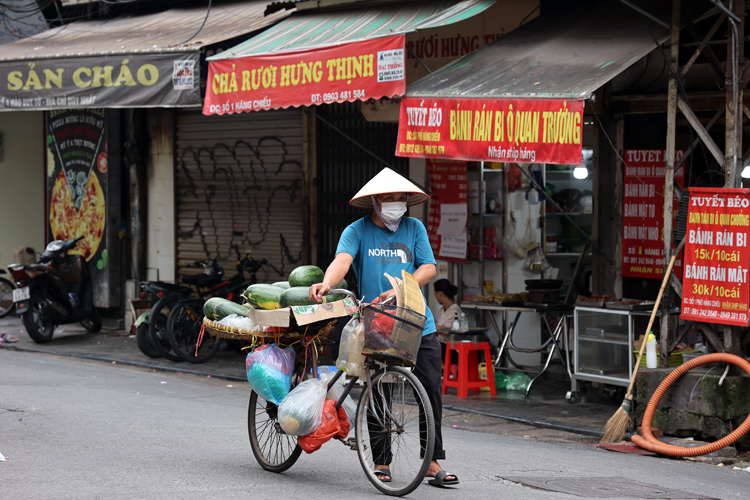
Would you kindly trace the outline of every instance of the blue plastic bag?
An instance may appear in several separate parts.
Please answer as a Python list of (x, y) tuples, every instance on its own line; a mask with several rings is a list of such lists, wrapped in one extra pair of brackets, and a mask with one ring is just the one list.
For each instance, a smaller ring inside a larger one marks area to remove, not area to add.
[(290, 348), (281, 349), (275, 344), (269, 344), (259, 347), (247, 355), (246, 362), (247, 378), (253, 390), (261, 397), (267, 401), (279, 405), (289, 392), (291, 384), (292, 373), (294, 368), (295, 352)]

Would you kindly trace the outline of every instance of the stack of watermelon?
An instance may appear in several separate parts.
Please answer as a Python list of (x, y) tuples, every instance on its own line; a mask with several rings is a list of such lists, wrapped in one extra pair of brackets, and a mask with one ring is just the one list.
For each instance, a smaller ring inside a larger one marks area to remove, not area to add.
[[(204, 304), (204, 315), (211, 320), (218, 321), (233, 313), (242, 316), (247, 316), (247, 308), (251, 307), (257, 309), (272, 310), (294, 306), (301, 306), (314, 304), (309, 299), (309, 287), (314, 284), (322, 283), (324, 278), (324, 272), (317, 266), (308, 265), (295, 268), (290, 274), (287, 281), (270, 284), (251, 284), (242, 295), (247, 299), (247, 304), (241, 305), (223, 298), (211, 298)], [(344, 294), (326, 296), (326, 302), (343, 300)], [(348, 285), (345, 279), (335, 288), (342, 289), (347, 289)]]
[[(324, 272), (317, 266), (308, 265), (295, 268), (290, 274), (287, 281), (270, 284), (258, 284), (250, 285), (243, 294), (249, 304), (256, 308), (267, 310), (315, 304), (309, 300), (309, 289), (311, 285), (322, 283), (324, 278)], [(331, 302), (344, 299), (344, 295), (336, 295), (325, 298), (327, 302)], [(346, 289), (348, 285), (345, 279), (335, 288)]]

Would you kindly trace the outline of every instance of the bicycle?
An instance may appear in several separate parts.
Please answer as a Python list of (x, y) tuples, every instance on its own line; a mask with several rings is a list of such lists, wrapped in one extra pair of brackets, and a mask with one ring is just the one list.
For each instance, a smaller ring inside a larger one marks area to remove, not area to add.
[[(204, 317), (203, 308), (206, 296), (223, 297), (231, 300), (241, 297), (241, 293), (251, 284), (257, 283), (257, 272), (264, 266), (269, 264), (265, 258), (259, 261), (253, 259), (251, 254), (246, 254), (244, 258), (238, 260), (236, 266), (237, 274), (233, 277), (214, 286), (206, 293), (199, 293), (200, 297), (181, 300), (172, 306), (167, 319), (166, 336), (173, 352), (181, 359), (193, 363), (204, 363), (213, 357), (222, 346), (221, 338), (209, 339), (197, 345)], [(250, 275), (250, 279), (244, 279), (247, 271)]]
[[(434, 415), (424, 387), (406, 366), (413, 366), (420, 343), (425, 317), (410, 310), (387, 304), (361, 304), (350, 291), (334, 289), (327, 294), (346, 294), (360, 310), (365, 323), (365, 366), (363, 374), (364, 384), (357, 406), (354, 427), (355, 437), (339, 440), (351, 449), (357, 451), (360, 463), (369, 481), (384, 494), (392, 496), (404, 496), (415, 490), (423, 482), (432, 458), (435, 436)], [(298, 460), (302, 451), (295, 436), (285, 434), (278, 420), (278, 406), (263, 399), (255, 391), (251, 391), (248, 412), (248, 432), (253, 455), (264, 470), (277, 473), (285, 472)], [(304, 379), (317, 375), (317, 349), (315, 338), (330, 325), (329, 321), (299, 329), (305, 334), (287, 339), (296, 352), (295, 370), (291, 386), (292, 390)], [(402, 344), (395, 349), (397, 341), (389, 343), (372, 329), (373, 322), (384, 317), (391, 318), (395, 324), (390, 334), (396, 337), (395, 322), (400, 322), (399, 331), (407, 331), (411, 334), (407, 348)], [(215, 322), (204, 320), (207, 332), (227, 338), (242, 338), (242, 333), (233, 328), (220, 329)], [(377, 466), (388, 465), (391, 482), (382, 482), (375, 472)], [(339, 409), (359, 378), (353, 377), (335, 405)], [(338, 381), (343, 372), (339, 371), (328, 384), (329, 389)]]
[[(157, 311), (157, 316), (152, 315), (152, 310), (148, 310), (139, 316), (135, 321), (136, 333), (136, 342), (139, 349), (142, 353), (151, 358), (160, 358), (166, 355), (174, 361), (181, 361), (178, 357), (170, 352), (170, 347), (168, 342), (164, 343), (152, 344), (150, 332), (150, 323), (153, 321), (159, 322), (164, 330), (166, 327), (166, 322), (167, 314), (161, 310)], [(189, 296), (194, 292), (191, 288), (160, 281), (144, 281), (140, 283), (141, 288), (140, 299), (147, 299), (152, 309), (164, 296)]]
[[(182, 282), (195, 288), (191, 288), (175, 285), (175, 290), (163, 290), (161, 294), (157, 293), (157, 297), (160, 297), (153, 306), (150, 312), (148, 324), (148, 335), (149, 343), (159, 355), (173, 362), (183, 362), (183, 358), (173, 351), (168, 337), (168, 317), (172, 309), (179, 301), (187, 299), (195, 293), (202, 296), (211, 293), (212, 287), (218, 288), (223, 286), (223, 281), (224, 270), (214, 261), (196, 261), (188, 267), (203, 267), (203, 273), (194, 275), (184, 276)], [(206, 288), (210, 288), (207, 292), (202, 290)]]

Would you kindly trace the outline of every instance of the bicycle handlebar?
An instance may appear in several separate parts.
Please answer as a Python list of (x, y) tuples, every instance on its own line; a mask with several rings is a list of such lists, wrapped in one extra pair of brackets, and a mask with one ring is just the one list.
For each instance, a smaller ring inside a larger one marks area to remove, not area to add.
[[(361, 303), (353, 292), (345, 289), (332, 289), (327, 292), (323, 294), (323, 296), (343, 294), (349, 297), (354, 301), (355, 305), (360, 306)], [(385, 305), (389, 304), (397, 298), (395, 296), (391, 296), (381, 304)]]

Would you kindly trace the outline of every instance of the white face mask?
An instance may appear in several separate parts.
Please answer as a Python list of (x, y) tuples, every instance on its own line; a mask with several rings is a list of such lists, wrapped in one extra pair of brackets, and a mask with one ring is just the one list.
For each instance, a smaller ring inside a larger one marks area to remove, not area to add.
[(389, 222), (396, 222), (400, 220), (407, 211), (407, 202), (381, 202), (382, 207), (380, 212), (383, 217), (389, 220)]
[(375, 196), (372, 196), (371, 198), (376, 212), (378, 216), (388, 229), (394, 232), (398, 229), (401, 220), (407, 209), (407, 202), (381, 202), (382, 209), (378, 209), (378, 202)]

